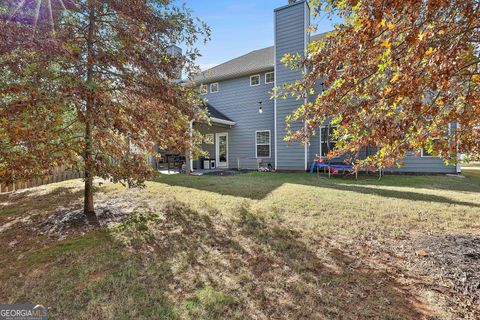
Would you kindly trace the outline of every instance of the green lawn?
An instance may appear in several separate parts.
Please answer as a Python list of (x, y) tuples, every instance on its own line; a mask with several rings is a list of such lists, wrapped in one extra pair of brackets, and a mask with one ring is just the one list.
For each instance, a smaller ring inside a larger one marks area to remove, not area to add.
[(428, 240), (452, 236), (480, 236), (480, 167), (473, 166), (464, 170), (464, 178), (452, 176), (386, 176), (379, 181), (375, 179), (327, 178), (298, 173), (252, 173), (227, 176), (204, 176), (162, 175), (142, 189), (127, 190), (120, 185), (106, 184), (96, 187), (96, 201), (98, 209), (111, 208), (124, 216), (106, 225), (88, 228), (80, 224), (64, 231), (44, 234), (46, 220), (56, 212), (71, 212), (82, 207), (81, 180), (73, 180), (0, 196), (0, 302), (40, 303), (50, 306), (53, 319), (393, 319), (455, 319), (461, 316), (476, 316), (480, 310), (468, 305), (471, 297), (456, 290), (429, 269), (423, 275), (421, 267), (431, 262)]

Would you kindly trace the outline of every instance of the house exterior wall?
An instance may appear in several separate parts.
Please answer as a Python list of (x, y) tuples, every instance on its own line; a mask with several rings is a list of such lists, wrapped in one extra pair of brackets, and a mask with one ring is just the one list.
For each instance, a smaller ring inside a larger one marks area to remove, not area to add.
[[(385, 169), (386, 172), (399, 173), (456, 173), (457, 169), (455, 165), (446, 165), (441, 158), (417, 155), (413, 152), (410, 152), (402, 161), (402, 167), (390, 167)], [(317, 157), (320, 153), (320, 144), (319, 129), (317, 129), (314, 135), (310, 137), (309, 151), (308, 156), (308, 162), (309, 166)], [(364, 149), (360, 151), (359, 158), (364, 159), (367, 155), (366, 149)], [(336, 163), (343, 161), (344, 157), (341, 157), (329, 160)], [(372, 148), (369, 153), (374, 153), (376, 148)]]
[[(457, 173), (457, 167), (454, 165), (445, 165), (444, 161), (441, 158), (435, 157), (416, 155), (412, 152), (407, 155), (403, 160), (403, 166), (399, 168), (398, 167), (386, 169), (394, 172), (409, 173)], [(451, 123), (449, 127), (449, 133), (453, 134), (456, 128), (456, 123)]]
[[(202, 135), (209, 134), (213, 134), (214, 136), (213, 143), (211, 144), (202, 143), (201, 146), (202, 150), (208, 154), (201, 158), (205, 158), (216, 159), (216, 142), (215, 135), (216, 133), (229, 132), (230, 128), (228, 127), (208, 125), (203, 123), (196, 123), (192, 126), (194, 130), (198, 130)], [(197, 158), (193, 158), (193, 169), (197, 169), (201, 168), (201, 162), (200, 164), (201, 159)]]
[[(412, 152), (402, 160), (402, 167), (392, 167), (384, 169), (386, 172), (405, 173), (456, 173), (457, 169), (455, 165), (446, 165), (441, 158), (435, 157), (423, 157)], [(308, 165), (310, 165), (317, 157), (320, 153), (320, 144), (319, 127), (310, 138), (308, 149)], [(315, 86), (315, 94), (309, 98), (312, 103), (317, 96), (322, 92), (322, 85), (323, 80), (318, 80)], [(362, 160), (368, 155), (365, 149), (360, 152), (359, 156)], [(339, 157), (341, 158), (332, 159), (331, 162), (342, 162), (345, 157)], [(456, 127), (453, 123), (450, 128), (452, 134)], [(323, 125), (327, 125), (330, 121), (326, 120)], [(373, 147), (370, 151), (370, 153), (375, 152)]]
[(396, 167), (392, 168), (386, 169), (386, 172), (392, 171), (390, 172), (411, 173), (456, 173), (456, 167), (451, 165), (446, 166), (442, 159), (435, 157), (427, 157), (415, 156), (412, 152), (412, 154), (408, 156), (403, 159), (403, 166), (399, 168)]
[[(210, 126), (206, 124), (194, 124), (194, 130), (198, 130), (202, 135), (208, 134), (212, 134), (215, 135), (216, 133), (229, 132), (229, 127)], [(201, 145), (202, 150), (206, 152), (207, 154), (203, 157), (208, 158), (206, 157), (213, 159), (215, 158), (216, 142), (214, 137), (212, 144), (207, 144), (203, 142)]]
[(314, 135), (310, 136), (309, 140), (308, 149), (308, 157), (307, 161), (308, 165), (317, 158), (320, 154), (320, 138), (319, 133), (320, 129), (318, 127), (315, 131)]
[[(308, 26), (309, 12), (307, 2), (301, 1), (296, 3), (276, 9), (274, 14), (275, 46), (274, 54), (275, 56), (275, 72), (276, 86), (280, 87), (285, 83), (290, 83), (302, 78), (302, 70), (292, 70), (284, 65), (281, 61), (282, 57), (287, 53), (294, 54), (298, 53), (303, 54), (305, 51), (308, 38), (306, 34), (306, 27)], [(303, 144), (299, 143), (288, 143), (283, 140), (287, 132), (285, 129), (285, 118), (301, 105), (303, 101), (296, 100), (293, 96), (285, 99), (279, 98), (275, 99), (276, 145), (277, 149), (276, 158), (276, 168), (279, 170), (305, 170), (308, 156), (308, 152)], [(300, 123), (296, 124), (292, 124), (292, 130), (302, 130), (304, 126)]]
[[(265, 84), (265, 72), (252, 74), (260, 74), (260, 84), (257, 86), (250, 86), (250, 75), (228, 80), (219, 81), (219, 92), (215, 93), (210, 93), (210, 85), (208, 94), (201, 95), (215, 108), (231, 119), (236, 122), (236, 125), (219, 132), (228, 132), (228, 145), (229, 147), (228, 158), (229, 167), (237, 170), (239, 161), (241, 169), (257, 169), (257, 160), (255, 157), (256, 130), (270, 130), (270, 138), (271, 150), (269, 158), (262, 158), (265, 165), (269, 163), (274, 164), (274, 105), (271, 99), (271, 92), (274, 86), (274, 83)], [(263, 113), (259, 114), (259, 103), (261, 100)]]
[[(257, 169), (257, 161), (255, 154), (256, 130), (270, 130), (271, 157), (263, 159), (264, 164), (270, 163), (280, 170), (292, 170), (303, 171), (320, 155), (320, 141), (319, 128), (315, 131), (315, 135), (311, 136), (307, 146), (300, 143), (293, 143), (289, 144), (283, 140), (286, 134), (285, 125), (285, 118), (300, 106), (303, 102), (291, 97), (284, 99), (271, 100), (271, 91), (275, 86), (280, 87), (285, 83), (290, 83), (302, 78), (302, 70), (292, 70), (284, 66), (280, 60), (286, 54), (303, 53), (309, 40), (309, 36), (306, 32), (306, 28), (309, 24), (310, 14), (307, 2), (301, 1), (274, 10), (274, 39), (275, 43), (274, 56), (274, 69), (220, 81), (212, 81), (219, 83), (219, 92), (211, 94), (210, 87), (211, 82), (203, 83), (208, 85), (208, 94), (201, 95), (216, 109), (234, 121), (237, 125), (230, 127), (223, 127), (198, 125), (194, 127), (204, 133), (211, 133), (228, 132), (228, 162), (230, 168), (237, 169), (239, 163), (241, 169)], [(456, 166), (446, 166), (440, 158), (416, 156), (412, 153), (403, 160), (404, 166), (400, 168), (389, 168), (385, 171), (400, 172), (427, 173), (456, 173)], [(275, 71), (275, 83), (265, 84), (265, 73)], [(260, 86), (250, 86), (250, 76), (260, 74)], [(209, 153), (211, 158), (215, 158), (215, 144), (201, 146)], [(319, 80), (315, 89), (315, 96), (321, 92), (322, 88)], [(304, 124), (298, 123), (292, 129), (302, 129)], [(263, 113), (259, 114), (259, 102), (261, 102)], [(365, 157), (366, 153), (364, 149), (359, 156)], [(342, 158), (331, 160), (340, 163)]]

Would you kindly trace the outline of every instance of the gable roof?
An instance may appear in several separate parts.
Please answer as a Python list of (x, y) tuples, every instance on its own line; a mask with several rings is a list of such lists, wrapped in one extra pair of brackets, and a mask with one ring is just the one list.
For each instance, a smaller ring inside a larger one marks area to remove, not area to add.
[(206, 111), (208, 116), (212, 122), (221, 123), (219, 124), (235, 125), (235, 122), (212, 106), (209, 102), (205, 102), (203, 106), (203, 107)]
[[(207, 70), (203, 71), (194, 77), (194, 81), (198, 83), (202, 83), (216, 81), (255, 73), (256, 72), (261, 72), (271, 70), (274, 68), (274, 47), (271, 46), (266, 48), (255, 50), (246, 54), (223, 63)], [(323, 33), (311, 36), (311, 41), (319, 40), (325, 37), (327, 33)]]
[(207, 113), (209, 117), (223, 120), (230, 121), (234, 121), (219, 111), (215, 108), (209, 103), (207, 101), (204, 106)]

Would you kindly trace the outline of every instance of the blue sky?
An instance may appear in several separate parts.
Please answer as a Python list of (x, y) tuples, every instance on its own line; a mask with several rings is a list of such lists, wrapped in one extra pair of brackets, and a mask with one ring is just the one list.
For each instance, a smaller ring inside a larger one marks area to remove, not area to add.
[[(207, 23), (210, 27), (212, 31), (212, 39), (205, 45), (200, 42), (198, 46), (203, 56), (199, 58), (198, 63), (203, 70), (214, 66), (251, 51), (273, 45), (273, 9), (287, 4), (288, 0), (177, 0), (178, 5), (185, 1), (187, 6), (193, 10), (193, 14)], [(332, 21), (323, 16), (318, 23), (318, 33), (332, 30), (334, 25), (338, 20)]]

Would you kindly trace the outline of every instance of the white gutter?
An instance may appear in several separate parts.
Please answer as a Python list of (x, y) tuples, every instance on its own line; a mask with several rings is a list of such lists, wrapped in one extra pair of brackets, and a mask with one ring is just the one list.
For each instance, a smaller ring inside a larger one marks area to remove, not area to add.
[[(209, 75), (202, 75), (194, 80), (186, 83), (192, 85), (198, 85), (207, 82), (214, 82), (227, 80), (254, 74), (257, 73), (261, 73), (270, 71), (275, 67), (271, 65), (267, 65), (261, 67), (255, 68), (240, 72), (235, 72), (218, 76), (207, 77)], [(201, 72), (204, 73), (204, 72), (208, 73), (208, 70)], [(267, 48), (257, 49), (262, 50)]]
[(213, 117), (208, 118), (213, 122), (219, 124), (229, 125), (232, 126), (236, 125), (236, 122), (222, 119), (217, 118)]

